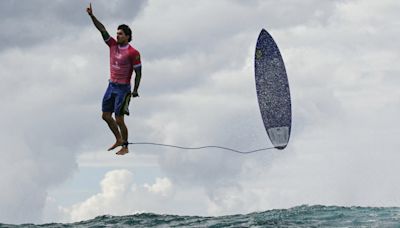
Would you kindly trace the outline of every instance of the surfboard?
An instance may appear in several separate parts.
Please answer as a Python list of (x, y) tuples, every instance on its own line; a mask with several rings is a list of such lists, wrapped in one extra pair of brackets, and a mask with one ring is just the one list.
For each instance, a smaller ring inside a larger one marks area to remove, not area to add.
[(287, 145), (289, 141), (291, 130), (291, 122), (292, 118), (290, 93), (288, 80), (283, 60), (277, 45), (270, 34), (264, 29), (262, 29), (259, 35), (256, 46), (255, 55), (255, 79), (258, 102), (263, 122), (268, 136), (275, 148), (280, 149), (284, 149)]

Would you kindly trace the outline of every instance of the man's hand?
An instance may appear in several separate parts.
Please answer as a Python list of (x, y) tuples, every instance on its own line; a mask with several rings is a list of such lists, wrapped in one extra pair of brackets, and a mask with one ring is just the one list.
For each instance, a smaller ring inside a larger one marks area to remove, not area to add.
[(133, 91), (132, 93), (132, 97), (139, 97), (139, 95), (137, 91)]
[(97, 19), (93, 14), (93, 12), (92, 7), (90, 2), (89, 8), (88, 6), (86, 9), (87, 13), (88, 13), (92, 20), (96, 28), (100, 31), (102, 35), (104, 40), (106, 40), (110, 37), (107, 31), (102, 23), (97, 20)]
[(93, 16), (93, 13), (91, 4), (90, 2), (89, 8), (88, 6), (86, 10), (89, 15), (89, 16)]

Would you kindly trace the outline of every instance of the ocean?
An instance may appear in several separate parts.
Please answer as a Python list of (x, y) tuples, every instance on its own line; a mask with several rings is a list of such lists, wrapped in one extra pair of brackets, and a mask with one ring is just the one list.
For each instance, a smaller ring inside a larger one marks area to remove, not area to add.
[(390, 227), (400, 227), (400, 207), (350, 207), (328, 206), (315, 205), (313, 206), (303, 205), (287, 209), (278, 209), (252, 213), (213, 217), (190, 216), (168, 215), (162, 215), (149, 213), (145, 213), (123, 216), (117, 216), (103, 215), (90, 220), (73, 223), (64, 224), (60, 223), (42, 224), (24, 224), (18, 225), (0, 224), (0, 227), (94, 227), (98, 228), (103, 227), (211, 227), (215, 228), (226, 227), (377, 227), (381, 228)]

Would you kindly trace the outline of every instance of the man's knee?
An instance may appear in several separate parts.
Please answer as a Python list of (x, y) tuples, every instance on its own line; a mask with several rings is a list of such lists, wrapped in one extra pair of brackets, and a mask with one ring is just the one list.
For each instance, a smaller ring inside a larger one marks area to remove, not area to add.
[(102, 115), (102, 119), (108, 122), (108, 121), (112, 120), (112, 114), (107, 112), (103, 112)]
[(120, 126), (124, 126), (125, 125), (124, 121), (124, 117), (122, 116), (117, 116), (115, 117), (116, 119), (116, 123)]

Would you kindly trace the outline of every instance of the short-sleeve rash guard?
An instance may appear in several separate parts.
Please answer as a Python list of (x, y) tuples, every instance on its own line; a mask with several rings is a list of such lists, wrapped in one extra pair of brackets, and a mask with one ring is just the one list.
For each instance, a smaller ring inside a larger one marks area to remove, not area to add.
[(114, 38), (110, 37), (104, 42), (109, 46), (110, 50), (110, 80), (115, 83), (124, 84), (130, 84), (132, 73), (135, 68), (141, 67), (140, 52), (134, 48), (130, 45), (122, 46), (118, 45)]

